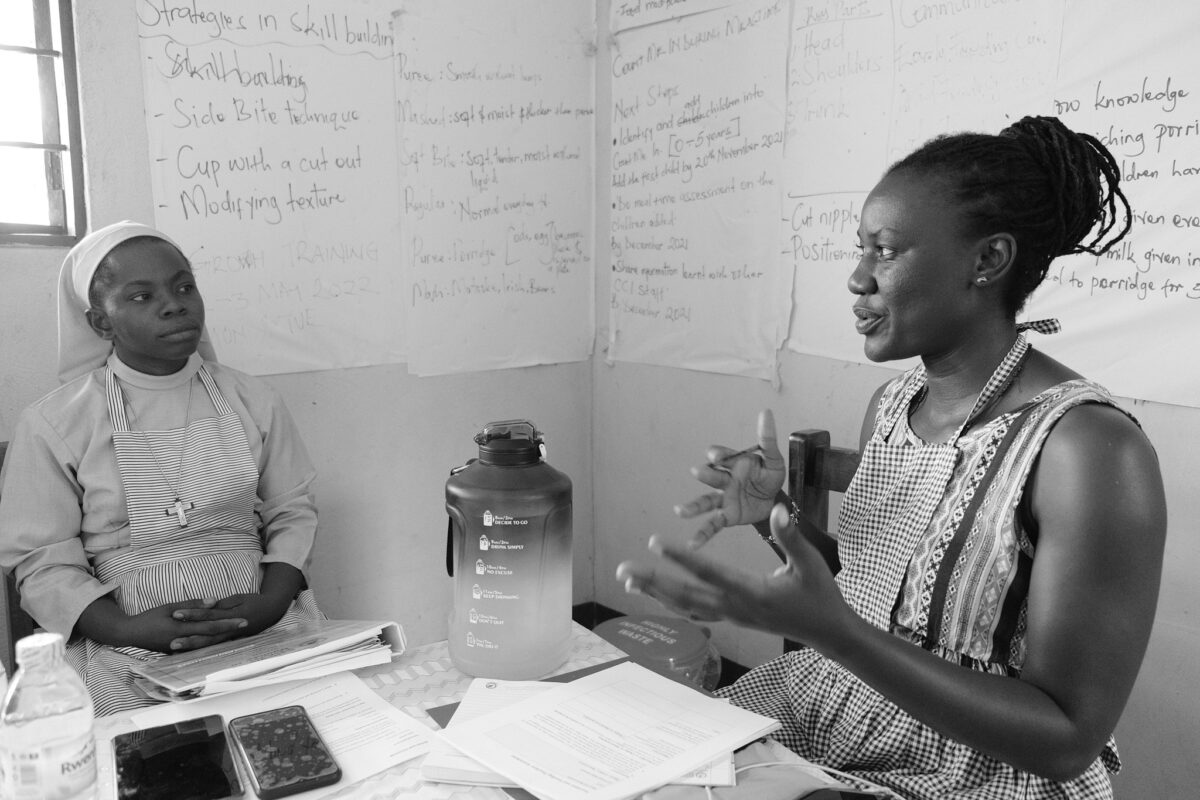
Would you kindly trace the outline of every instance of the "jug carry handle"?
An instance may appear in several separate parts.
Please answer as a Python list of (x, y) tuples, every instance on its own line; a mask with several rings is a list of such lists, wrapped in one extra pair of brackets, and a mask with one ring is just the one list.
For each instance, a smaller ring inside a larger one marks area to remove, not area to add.
[[(446, 569), (448, 577), (453, 577), (453, 517), (448, 515), (446, 546)], [(475, 462), (478, 459), (473, 458), (468, 460), (466, 464), (450, 469), (450, 475), (452, 476), (465, 469)]]
[[(446, 569), (448, 577), (454, 577), (455, 550), (454, 545), (455, 539), (466, 535), (466, 522), (459, 509), (447, 506), (448, 516), (446, 546)], [(456, 524), (459, 530), (456, 534)]]

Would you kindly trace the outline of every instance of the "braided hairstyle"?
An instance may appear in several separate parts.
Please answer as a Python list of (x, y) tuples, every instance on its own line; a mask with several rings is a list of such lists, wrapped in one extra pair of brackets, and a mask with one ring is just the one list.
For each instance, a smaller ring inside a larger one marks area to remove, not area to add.
[(1112, 154), (1094, 136), (1071, 131), (1055, 117), (1025, 117), (995, 135), (966, 133), (938, 136), (890, 167), (887, 174), (903, 170), (927, 175), (942, 180), (961, 209), (961, 217), (969, 235), (978, 236), (1007, 231), (1016, 239), (1015, 279), (1010, 282), (1004, 299), (1008, 313), (1014, 317), (1046, 276), (1051, 262), (1056, 256), (1087, 252), (1096, 256), (1107, 252), (1129, 232), (1133, 220), (1130, 206), (1119, 186), (1120, 170)]

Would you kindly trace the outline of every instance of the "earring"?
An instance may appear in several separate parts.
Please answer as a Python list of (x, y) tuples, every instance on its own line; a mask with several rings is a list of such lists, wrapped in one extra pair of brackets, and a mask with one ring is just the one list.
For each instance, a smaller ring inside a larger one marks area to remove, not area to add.
[(980, 276), (976, 278), (976, 283), (982, 286), (988, 282), (988, 278), (985, 276)]

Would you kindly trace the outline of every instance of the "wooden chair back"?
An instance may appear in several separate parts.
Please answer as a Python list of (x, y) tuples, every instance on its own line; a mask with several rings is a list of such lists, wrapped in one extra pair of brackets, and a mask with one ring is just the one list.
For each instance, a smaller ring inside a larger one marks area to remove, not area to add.
[(831, 446), (829, 431), (816, 429), (806, 429), (791, 433), (789, 440), (787, 490), (802, 512), (821, 529), (829, 530), (829, 492), (844, 493), (855, 473), (860, 461), (860, 453), (856, 450)]
[[(794, 432), (789, 436), (787, 491), (804, 515), (823, 530), (829, 531), (829, 492), (844, 493), (855, 473), (860, 461), (860, 453), (856, 450), (831, 446), (829, 431), (816, 429), (807, 429)], [(784, 652), (801, 648), (801, 643), (784, 639)]]
[[(34, 632), (36, 626), (32, 618), (20, 608), (19, 598), (14, 580), (11, 574), (4, 574), (4, 590), (0, 592), (0, 660), (10, 680), (16, 668), (15, 657), (15, 645), (18, 640)], [(0, 441), (0, 467), (2, 467), (8, 444), (6, 441)]]

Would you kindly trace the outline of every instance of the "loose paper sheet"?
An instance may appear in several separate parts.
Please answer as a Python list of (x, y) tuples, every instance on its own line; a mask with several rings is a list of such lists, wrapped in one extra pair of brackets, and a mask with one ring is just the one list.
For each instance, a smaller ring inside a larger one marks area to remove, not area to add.
[(405, 359), (403, 318), (395, 312), (400, 289), (399, 226), (390, 17), (377, 0), (205, 0), (198, 12), (195, 3), (137, 2), (155, 223), (181, 246), (193, 265), (206, 305), (208, 328), (220, 360), (256, 375), (393, 363)]
[(411, 373), (429, 375), (583, 360), (590, 356), (594, 331), (593, 207), (594, 199), (594, 9), (590, 2), (404, 0), (395, 16), (399, 189), (402, 206), (402, 254), (409, 271), (400, 311), (407, 317)]
[(1200, 5), (1182, 0), (1145, 5), (1133, 2), (1093, 3), (1027, 0), (988, 4), (897, 4), (885, 0), (796, 2), (791, 28), (783, 249), (795, 270), (795, 314), (787, 346), (800, 352), (863, 363), (862, 338), (855, 333), (846, 281), (858, 260), (855, 235), (864, 198), (887, 166), (933, 136), (967, 130), (995, 133), (1025, 115), (1057, 116), (1071, 129), (1093, 135), (1114, 154), (1134, 215), (1132, 232), (1108, 254), (1059, 257), (1022, 318), (1061, 318), (1062, 334), (1031, 338), (1035, 345), (1121, 396), (1200, 406), (1194, 350), (1168, 343), (1195, 340), (1200, 299), (1200, 250), (1193, 243), (1200, 228), (1200, 91), (1195, 86), (1194, 32), (1200, 23)]
[(1029, 318), (1061, 317), (1063, 333), (1038, 339), (1038, 347), (1121, 396), (1200, 407), (1200, 372), (1194, 343), (1200, 335), (1200, 86), (1194, 31), (1200, 28), (1200, 5), (1188, 0), (1171, 0), (1151, 5), (1133, 2), (1107, 4), (1103, 14), (1086, 3), (1069, 3), (1064, 23), (1057, 86), (1046, 112), (1058, 114), (1069, 127), (1091, 133), (1110, 149), (1120, 168), (1123, 188), (1135, 213), (1133, 231), (1104, 256), (1079, 255), (1059, 258), (1029, 304)]
[(643, 25), (660, 22), (673, 18), (711, 10), (730, 4), (730, 0), (612, 0), (610, 7), (610, 28), (615, 32)]
[[(470, 685), (448, 727), (452, 727), (510, 707), (518, 702), (538, 695), (554, 688), (554, 684), (543, 681), (506, 681), (490, 679), (474, 679)], [(445, 737), (440, 735), (435, 737), (421, 767), (422, 776), (427, 780), (469, 784), (509, 787), (516, 786), (511, 780), (491, 770), (451, 745)], [(729, 753), (674, 781), (678, 784), (718, 786), (731, 786), (735, 783), (733, 754)]]
[[(1053, 84), (1062, 14), (1060, 4), (1029, 0), (954, 13), (898, 7), (886, 0), (869, 0), (851, 5), (829, 1), (798, 3), (791, 31), (783, 248), (796, 273), (794, 322), (788, 343), (796, 351), (860, 362), (866, 361), (851, 310), (854, 299), (846, 284), (860, 257), (855, 247), (862, 202), (890, 164), (936, 134), (966, 130), (998, 131), (1017, 116), (1043, 112)], [(889, 366), (904, 368), (913, 362), (892, 362)]]
[(448, 728), (441, 734), (456, 747), (540, 797), (558, 800), (620, 800), (665, 784), (779, 727), (776, 721), (707, 696), (635, 664), (625, 663), (556, 687), (507, 710)]
[(787, 334), (793, 271), (779, 256), (779, 216), (783, 146), (788, 4), (777, 0), (741, 4), (664, 23), (629, 30), (614, 37), (612, 48), (612, 160), (607, 177), (612, 185), (610, 321), (609, 358), (769, 379), (774, 376), (777, 352)]

